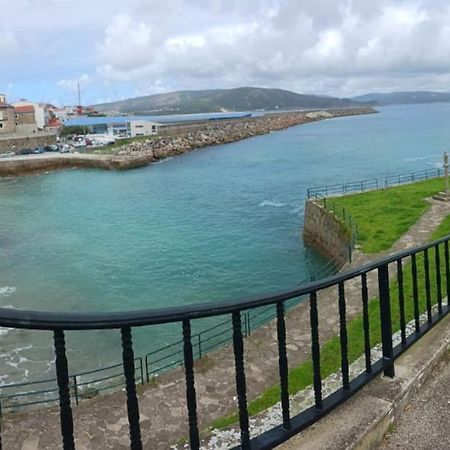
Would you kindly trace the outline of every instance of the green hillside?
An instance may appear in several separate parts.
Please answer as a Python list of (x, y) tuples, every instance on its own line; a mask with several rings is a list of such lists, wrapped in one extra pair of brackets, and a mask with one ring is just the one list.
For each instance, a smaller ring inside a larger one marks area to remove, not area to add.
[(168, 114), (234, 111), (248, 111), (263, 110), (267, 111), (291, 109), (326, 108), (355, 106), (361, 104), (352, 100), (311, 95), (304, 95), (280, 89), (271, 89), (248, 87), (240, 87), (242, 88), (194, 91), (184, 91), (153, 95), (128, 99), (115, 102), (94, 105), (97, 110), (103, 112), (112, 112), (142, 114)]

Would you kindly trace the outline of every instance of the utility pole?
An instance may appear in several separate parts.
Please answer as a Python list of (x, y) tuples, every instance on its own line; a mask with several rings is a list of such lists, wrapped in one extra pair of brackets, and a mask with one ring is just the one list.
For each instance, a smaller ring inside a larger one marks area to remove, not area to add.
[(77, 85), (78, 93), (78, 106), (81, 107), (81, 99), (80, 88), (80, 84), (78, 81)]

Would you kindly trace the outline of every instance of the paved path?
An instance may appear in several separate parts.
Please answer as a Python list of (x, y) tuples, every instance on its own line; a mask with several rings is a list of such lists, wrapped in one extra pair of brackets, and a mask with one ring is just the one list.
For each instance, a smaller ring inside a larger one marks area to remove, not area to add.
[[(158, 383), (143, 388), (139, 393), (139, 401), (141, 416), (141, 425), (144, 448), (153, 450), (166, 449), (187, 435), (187, 412), (185, 406), (185, 384), (182, 368), (158, 378)], [(77, 449), (124, 449), (129, 447), (125, 396), (122, 391), (87, 401), (74, 409), (74, 421)], [(204, 430), (213, 420), (237, 409), (233, 352), (231, 346), (226, 346), (197, 361), (195, 371), (200, 429)], [(3, 449), (60, 449), (59, 413), (57, 408), (51, 408), (4, 417)], [(251, 337), (245, 339), (245, 364), (249, 400), (253, 399), (264, 389), (278, 382), (278, 356), (275, 323), (270, 323), (254, 332)], [(301, 304), (289, 313), (286, 321), (288, 341), (287, 345), (290, 368), (310, 358), (309, 305)], [(450, 211), (450, 204), (433, 202), (431, 208), (408, 233), (393, 246), (392, 252), (426, 242), (431, 232)], [(320, 339), (321, 344), (339, 332), (337, 289), (331, 288), (318, 293)], [(358, 278), (345, 283), (348, 319), (361, 312), (361, 287)], [(376, 295), (376, 273), (369, 273), (368, 284), (370, 297)], [(359, 255), (353, 265), (358, 265), (369, 260), (365, 255)]]
[(450, 375), (450, 351), (447, 351), (446, 357), (427, 379), (422, 387), (414, 396), (392, 431), (386, 438), (385, 442), (379, 447), (383, 450), (427, 450), (431, 449), (438, 450), (450, 449)]

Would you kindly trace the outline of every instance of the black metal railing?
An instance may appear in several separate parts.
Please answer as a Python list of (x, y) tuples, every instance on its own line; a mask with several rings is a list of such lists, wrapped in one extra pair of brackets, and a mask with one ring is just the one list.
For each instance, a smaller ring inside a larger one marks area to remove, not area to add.
[[(0, 384), (0, 413), (11, 412), (17, 412), (26, 407), (32, 407), (44, 404), (48, 405), (59, 402), (57, 382), (56, 378), (43, 379)], [(87, 371), (69, 373), (70, 387), (69, 393), (76, 405), (86, 399), (90, 399), (103, 392), (116, 390), (125, 386), (125, 379), (121, 371), (122, 363), (116, 363)], [(142, 384), (151, 382), (164, 373), (180, 366), (184, 363), (184, 340), (179, 339), (135, 359), (136, 372), (135, 377), (137, 383)], [(219, 322), (200, 331), (192, 334), (193, 359), (200, 359), (208, 353), (232, 341), (232, 321), (228, 319)], [(242, 313), (242, 323), (244, 336), (248, 337), (257, 328), (271, 321), (275, 316), (275, 311), (271, 306), (252, 310)], [(310, 274), (307, 280), (312, 281), (335, 273), (342, 267), (342, 261), (336, 258), (328, 261)], [(295, 306), (300, 300), (292, 303), (289, 307)]]
[[(286, 291), (270, 295), (205, 304), (142, 311), (96, 314), (61, 313), (0, 309), (0, 326), (22, 329), (53, 331), (62, 441), (64, 449), (75, 449), (71, 389), (65, 343), (65, 331), (116, 330), (120, 334), (123, 360), (121, 370), (126, 383), (126, 397), (131, 449), (142, 449), (138, 394), (136, 390), (136, 362), (133, 351), (132, 332), (134, 328), (172, 323), (178, 324), (183, 343), (184, 376), (186, 388), (187, 421), (191, 448), (198, 449), (200, 445), (199, 421), (200, 415), (195, 388), (195, 378), (192, 321), (221, 316), (230, 317), (232, 324), (232, 339), (238, 414), (240, 430), (240, 444), (237, 448), (247, 449), (256, 448), (269, 449), (279, 444), (316, 421), (348, 398), (382, 372), (387, 376), (394, 376), (394, 360), (449, 312), (448, 296), (450, 292), (449, 247), (450, 235), (435, 242), (399, 253), (351, 271), (339, 274)], [(243, 315), (252, 309), (270, 306), (276, 309), (276, 333), (274, 337), (278, 355), (280, 399), (283, 416), (279, 425), (259, 435), (254, 435), (249, 424), (249, 409), (247, 395), (247, 375), (245, 363), (246, 342)], [(311, 358), (313, 370), (314, 405), (295, 415), (291, 413), (289, 391), (289, 371), (291, 367), (288, 356), (286, 338), (293, 330), (286, 319), (287, 304), (303, 296), (309, 309), (309, 331), (311, 338)], [(332, 300), (336, 301), (339, 326), (341, 388), (324, 397), (321, 364), (323, 348), (321, 338), (320, 320), (322, 308)], [(365, 368), (356, 376), (350, 376), (349, 369), (352, 359), (350, 351), (352, 334), (348, 332), (350, 325), (348, 284), (355, 285), (355, 280), (362, 286), (357, 297), (362, 309), (363, 323)], [(382, 347), (382, 357), (374, 359), (369, 349), (376, 343), (374, 321), (377, 325)], [(394, 319), (399, 309), (401, 340), (396, 346), (393, 341)], [(368, 288), (368, 275), (377, 277), (375, 298), (369, 299)], [(414, 331), (409, 333), (406, 324), (413, 319)], [(328, 291), (328, 298), (322, 303), (319, 296)], [(420, 320), (421, 312), (426, 312), (426, 322)], [(152, 430), (146, 428), (144, 432), (151, 435)]]
[(380, 178), (366, 179), (357, 181), (309, 188), (307, 190), (307, 199), (317, 199), (327, 197), (343, 195), (391, 187), (393, 186), (417, 182), (440, 177), (444, 175), (443, 169), (439, 168), (433, 168), (414, 172), (391, 175)]

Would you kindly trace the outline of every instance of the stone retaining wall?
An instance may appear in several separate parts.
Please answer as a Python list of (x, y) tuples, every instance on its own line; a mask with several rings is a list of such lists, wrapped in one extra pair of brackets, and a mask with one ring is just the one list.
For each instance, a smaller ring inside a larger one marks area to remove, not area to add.
[(313, 248), (329, 260), (336, 260), (341, 266), (350, 261), (351, 253), (351, 241), (349, 235), (346, 233), (338, 219), (329, 211), (317, 203), (311, 200), (307, 200), (305, 206), (305, 214), (303, 236), (304, 242)]
[(37, 135), (25, 137), (16, 137), (0, 138), (0, 153), (11, 152), (15, 152), (22, 149), (27, 148), (34, 148), (40, 146), (45, 146), (53, 144), (56, 144), (56, 134), (51, 134), (47, 133), (42, 135)]

